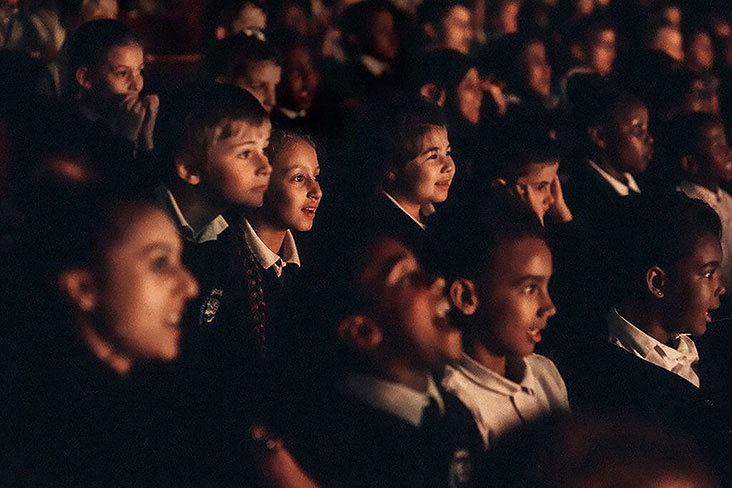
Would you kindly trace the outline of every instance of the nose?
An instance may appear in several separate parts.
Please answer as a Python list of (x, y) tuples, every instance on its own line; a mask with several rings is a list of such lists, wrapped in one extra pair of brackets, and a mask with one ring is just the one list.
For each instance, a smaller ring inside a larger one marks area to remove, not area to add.
[(447, 173), (454, 172), (456, 168), (454, 161), (451, 156), (448, 155), (443, 157), (443, 162), (442, 171), (443, 173)]
[(182, 293), (187, 301), (188, 300), (194, 298), (198, 295), (199, 291), (199, 287), (198, 283), (191, 273), (189, 272), (187, 268), (183, 267), (181, 277), (181, 285)]
[(141, 73), (139, 74), (132, 74), (129, 81), (129, 90), (135, 92), (140, 92), (143, 87), (143, 78)]
[(311, 185), (308, 192), (308, 196), (309, 198), (317, 201), (321, 199), (322, 195), (322, 190), (321, 190), (319, 182), (313, 179), (312, 181), (311, 179)]
[(270, 175), (272, 171), (272, 167), (270, 163), (268, 158), (264, 152), (257, 153), (258, 162), (256, 174), (261, 175), (266, 175), (266, 176)]
[(264, 99), (266, 107), (274, 107), (276, 104), (276, 85), (272, 85), (267, 87), (265, 95), (265, 99)]
[(552, 194), (550, 193), (548, 193), (544, 201), (546, 206), (550, 207), (551, 206), (555, 203), (555, 200)]
[(543, 302), (539, 312), (539, 316), (548, 318), (553, 317), (556, 313), (556, 308), (548, 292), (549, 291), (542, 293)]
[(719, 284), (719, 285), (715, 291), (716, 296), (718, 297), (724, 295), (726, 292), (726, 288), (723, 282), (720, 277)]

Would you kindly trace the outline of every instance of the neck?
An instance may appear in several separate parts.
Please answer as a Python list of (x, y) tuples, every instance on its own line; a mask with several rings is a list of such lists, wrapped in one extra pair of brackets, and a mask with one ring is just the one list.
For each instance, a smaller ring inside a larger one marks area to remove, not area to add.
[(719, 182), (704, 178), (699, 175), (687, 175), (686, 178), (691, 182), (699, 185), (705, 188), (714, 193), (716, 193), (719, 189)]
[(480, 341), (473, 340), (469, 342), (466, 348), (466, 352), (471, 358), (492, 371), (504, 377), (506, 376), (506, 356), (494, 352), (490, 350)]
[(421, 222), (421, 204), (417, 203), (411, 201), (403, 195), (398, 192), (388, 191), (389, 195), (391, 195), (393, 199), (397, 201), (402, 208), (412, 217), (419, 222)]
[(660, 342), (666, 345), (672, 346), (673, 339), (676, 335), (663, 327), (663, 321), (661, 313), (653, 307), (638, 301), (618, 305), (617, 309), (619, 313), (636, 327), (648, 335)]
[(89, 319), (81, 319), (78, 329), (82, 340), (94, 355), (119, 375), (126, 376), (130, 371), (133, 365), (132, 360), (115, 349), (113, 345), (99, 334)]
[(370, 373), (382, 379), (403, 385), (420, 392), (427, 392), (428, 384), (429, 371), (418, 369), (401, 361), (378, 360), (373, 362)]
[(279, 254), (281, 249), (286, 235), (287, 229), (282, 229), (266, 222), (258, 212), (252, 212), (252, 214), (248, 219), (257, 235), (272, 252)]
[(599, 167), (616, 179), (622, 182), (625, 182), (625, 177), (624, 173), (620, 171), (614, 166), (609, 158), (605, 157), (600, 157), (593, 160)]
[(218, 215), (226, 209), (215, 208), (208, 204), (201, 198), (199, 193), (195, 187), (184, 183), (182, 184), (174, 184), (170, 189), (183, 215), (188, 223), (196, 233), (207, 225)]

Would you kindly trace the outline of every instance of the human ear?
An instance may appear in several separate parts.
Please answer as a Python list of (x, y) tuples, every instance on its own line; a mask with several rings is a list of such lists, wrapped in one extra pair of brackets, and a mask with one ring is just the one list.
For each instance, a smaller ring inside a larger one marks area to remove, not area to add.
[(339, 338), (347, 345), (358, 350), (369, 352), (375, 350), (381, 343), (383, 339), (383, 335), (380, 327), (372, 320), (366, 316), (361, 314), (357, 315), (351, 315), (343, 319), (339, 324), (337, 330)]
[(604, 130), (600, 127), (596, 126), (588, 127), (587, 132), (588, 137), (591, 142), (603, 150), (607, 148)]
[(200, 183), (200, 168), (195, 164), (191, 155), (187, 153), (183, 153), (175, 156), (174, 162), (176, 173), (180, 179), (191, 185), (196, 185)]
[(654, 296), (660, 298), (664, 297), (664, 290), (667, 280), (666, 274), (659, 266), (651, 266), (646, 272), (645, 280), (648, 291)]
[(437, 84), (433, 83), (426, 83), (421, 86), (419, 92), (421, 96), (426, 99), (436, 103), (439, 105), (440, 100), (442, 97), (444, 92), (439, 88)]
[(58, 287), (63, 297), (81, 311), (86, 312), (92, 312), (96, 309), (98, 298), (97, 288), (96, 288), (93, 277), (89, 271), (78, 269), (63, 270), (58, 279)]
[(463, 315), (469, 316), (475, 314), (478, 308), (479, 302), (474, 283), (470, 280), (461, 278), (454, 281), (451, 285), (449, 291), (450, 298), (454, 306), (461, 311)]
[(437, 33), (435, 28), (432, 23), (427, 23), (423, 25), (423, 32), (425, 33), (427, 37), (433, 41), (437, 40)]
[(82, 66), (77, 68), (75, 75), (76, 80), (80, 87), (86, 90), (91, 90), (92, 86), (91, 74), (88, 67)]
[(226, 37), (227, 31), (223, 26), (217, 26), (215, 30), (214, 35), (216, 40), (222, 40)]
[(693, 175), (698, 175), (698, 166), (696, 162), (693, 157), (689, 155), (684, 155), (681, 160), (681, 167), (684, 172)]

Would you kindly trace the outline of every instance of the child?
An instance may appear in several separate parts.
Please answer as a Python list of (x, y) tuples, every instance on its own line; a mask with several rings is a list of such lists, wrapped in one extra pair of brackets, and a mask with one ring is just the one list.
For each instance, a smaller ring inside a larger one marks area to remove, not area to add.
[[(329, 273), (319, 283), (327, 284), (325, 294), (320, 297), (327, 309), (327, 321), (337, 338), (337, 349), (328, 351), (328, 358), (339, 357), (337, 391), (329, 393), (320, 413), (303, 412), (305, 429), (301, 431), (302, 451), (293, 450), (316, 481), (342, 486), (469, 486), (480, 479), (481, 442), (470, 414), (456, 398), (440, 389), (431, 376), (432, 371), (440, 369), (447, 361), (459, 358), (462, 350), (460, 332), (451, 325), (447, 317), (449, 303), (445, 294), (445, 280), (424, 272), (408, 248), (389, 238), (373, 235), (350, 248), (344, 255), (328, 264)], [(304, 429), (300, 422), (295, 428)]]
[[(178, 478), (185, 469), (179, 457), (186, 451), (176, 436), (184, 430), (183, 423), (167, 409), (162, 397), (168, 389), (150, 390), (140, 380), (145, 363), (176, 360), (179, 352), (180, 324), (187, 302), (198, 294), (197, 283), (182, 263), (182, 244), (175, 227), (164, 213), (149, 203), (110, 197), (85, 188), (57, 194), (66, 213), (51, 211), (29, 223), (29, 229), (45, 228), (44, 239), (39, 241), (35, 232), (29, 232), (20, 249), (29, 274), (25, 277), (41, 306), (34, 306), (31, 313), (38, 319), (18, 327), (22, 371), (16, 422), (21, 444), (15, 459), (22, 482), (44, 485), (61, 481), (88, 484), (105, 484), (145, 479)], [(4, 472), (7, 480), (12, 480), (12, 472)]]
[(540, 341), (548, 320), (557, 312), (549, 295), (548, 287), (552, 272), (552, 257), (540, 227), (530, 212), (510, 201), (485, 204), (492, 210), (461, 209), (458, 216), (442, 216), (445, 220), (433, 236), (439, 243), (442, 264), (450, 269), (449, 293), (453, 305), (460, 314), (457, 323), (463, 332), (465, 353), (458, 363), (447, 367), (442, 383), (446, 390), (454, 394), (471, 410), (481, 432), (485, 446), (490, 447), (503, 433), (540, 416), (569, 410), (565, 385), (554, 364), (547, 358), (533, 353), (535, 345)]
[(370, 226), (387, 233), (400, 241), (418, 255), (424, 250), (424, 243), (427, 217), (435, 212), (433, 204), (444, 202), (447, 198), (455, 172), (455, 165), (451, 156), (451, 149), (445, 120), (440, 108), (425, 100), (416, 100), (395, 106), (382, 124), (379, 131), (379, 145), (377, 152), (382, 159), (379, 176), (381, 193), (377, 197), (377, 203), (372, 207)]
[(720, 119), (712, 115), (700, 112), (683, 116), (672, 122), (675, 132), (671, 135), (672, 145), (672, 159), (679, 167), (683, 175), (683, 179), (677, 188), (692, 198), (697, 198), (705, 202), (716, 211), (722, 223), (722, 244), (723, 256), (721, 272), (725, 283), (732, 283), (732, 245), (732, 195), (720, 188), (720, 184), (732, 182), (732, 153), (728, 144), (724, 127)]
[(154, 148), (154, 133), (159, 105), (158, 95), (141, 95), (143, 84), (144, 54), (141, 42), (127, 26), (115, 20), (106, 19), (87, 22), (74, 33), (68, 45), (69, 67), (75, 100), (70, 119), (68, 115), (59, 121), (51, 137), (53, 144), (74, 145), (88, 151), (102, 167), (98, 168), (101, 175), (109, 177), (113, 186), (124, 184), (133, 187), (139, 183), (152, 185), (154, 177), (151, 152)]
[(616, 31), (609, 19), (602, 15), (592, 15), (580, 21), (574, 27), (573, 31), (574, 35), (566, 41), (570, 50), (570, 55), (574, 63), (560, 81), (561, 92), (565, 100), (569, 97), (567, 91), (571, 78), (580, 73), (591, 73), (606, 77), (613, 71), (616, 53)]
[(272, 44), (253, 35), (240, 33), (218, 41), (207, 54), (207, 66), (210, 79), (217, 82), (235, 85), (248, 91), (255, 96), (269, 114), (277, 104), (277, 87), (281, 79), (281, 70), (278, 51)]
[(693, 437), (709, 460), (729, 473), (730, 429), (732, 417), (724, 399), (726, 388), (717, 378), (720, 366), (699, 355), (695, 342), (690, 336), (698, 337), (704, 335), (711, 320), (710, 312), (718, 307), (725, 289), (721, 276), (722, 251), (720, 244), (721, 223), (715, 212), (703, 202), (677, 192), (670, 195), (640, 198), (631, 212), (624, 214), (626, 225), (620, 240), (624, 243), (621, 260), (613, 275), (616, 281), (610, 282), (615, 306), (607, 315), (607, 343), (575, 351), (575, 357), (583, 359), (576, 363), (571, 376), (567, 376), (570, 395), (586, 408), (630, 412), (662, 423)]
[(465, 55), (469, 54), (473, 37), (472, 14), (465, 2), (459, 0), (443, 1), (428, 0), (422, 3), (419, 9), (419, 15), (422, 28), (427, 37), (431, 41), (432, 47), (450, 49), (457, 51)]
[(239, 33), (245, 32), (262, 36), (267, 28), (268, 20), (266, 5), (261, 0), (218, 0), (209, 3), (206, 10), (206, 25), (204, 35), (205, 45), (207, 49), (216, 42)]

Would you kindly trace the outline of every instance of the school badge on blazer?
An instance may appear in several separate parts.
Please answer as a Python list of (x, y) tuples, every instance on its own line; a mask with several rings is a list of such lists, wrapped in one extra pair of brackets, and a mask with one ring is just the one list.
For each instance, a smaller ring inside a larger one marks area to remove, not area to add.
[(220, 306), (223, 290), (214, 287), (210, 292), (206, 299), (204, 301), (201, 308), (201, 312), (199, 320), (200, 325), (208, 324), (212, 323)]
[(453, 454), (452, 460), (449, 465), (449, 481), (448, 486), (451, 488), (461, 488), (469, 486), (472, 478), (472, 469), (470, 453), (467, 449), (458, 449)]

